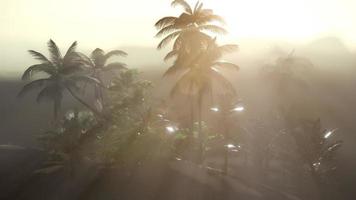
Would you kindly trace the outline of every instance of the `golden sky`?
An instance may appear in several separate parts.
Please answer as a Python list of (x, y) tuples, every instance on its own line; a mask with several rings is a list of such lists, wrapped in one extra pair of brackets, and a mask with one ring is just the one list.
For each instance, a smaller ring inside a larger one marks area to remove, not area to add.
[[(65, 41), (76, 39), (95, 44), (109, 45), (115, 42), (120, 44), (139, 45), (152, 45), (157, 42), (151, 39), (155, 32), (153, 25), (158, 18), (169, 14), (176, 14), (178, 9), (170, 8), (170, 0), (38, 0), (0, 0), (2, 31), (0, 33), (1, 38), (45, 41), (50, 37)], [(295, 39), (303, 39), (321, 35), (335, 34), (351, 42), (355, 42), (356, 38), (356, 0), (250, 0), (246, 1), (232, 0), (204, 0), (207, 6), (215, 9), (218, 14), (222, 15), (226, 18), (231, 38), (248, 37), (263, 37)], [(187, 0), (192, 3), (196, 2)]]
[[(72, 41), (78, 40), (82, 48), (90, 48), (101, 47), (105, 49), (123, 46), (155, 46), (159, 40), (154, 38), (155, 30), (153, 26), (156, 20), (163, 16), (170, 15), (176, 15), (182, 10), (169, 7), (171, 0), (0, 0), (0, 45), (14, 48), (21, 45), (27, 48), (42, 47), (50, 37), (66, 48)], [(356, 44), (356, 0), (204, 0), (206, 7), (213, 8), (215, 12), (226, 18), (230, 34), (226, 37), (228, 41), (238, 42), (247, 38), (272, 39), (301, 42), (324, 36), (338, 36), (352, 49)], [(192, 4), (196, 1), (187, 0)]]

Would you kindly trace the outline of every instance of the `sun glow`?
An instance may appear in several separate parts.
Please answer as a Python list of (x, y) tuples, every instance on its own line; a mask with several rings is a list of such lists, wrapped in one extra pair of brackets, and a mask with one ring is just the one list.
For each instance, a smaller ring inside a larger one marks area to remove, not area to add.
[[(222, 1), (205, 0), (206, 7), (212, 7), (216, 13), (222, 16), (226, 19), (227, 25), (231, 38), (253, 38), (257, 37), (261, 38), (295, 40), (302, 40), (315, 38), (326, 34), (336, 34), (343, 30), (355, 31), (351, 22), (352, 17), (345, 13), (352, 13), (351, 9), (346, 7), (338, 8), (337, 14), (334, 7), (340, 7), (337, 1), (333, 1), (327, 2), (319, 0), (298, 0), (276, 0), (264, 1), (260, 0), (238, 1)], [(339, 20), (342, 18), (347, 20)]]

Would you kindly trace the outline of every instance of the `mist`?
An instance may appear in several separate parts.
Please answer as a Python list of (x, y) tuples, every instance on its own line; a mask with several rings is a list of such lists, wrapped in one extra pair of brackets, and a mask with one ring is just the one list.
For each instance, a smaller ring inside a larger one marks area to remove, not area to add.
[(31, 2), (23, 0), (2, 0), (0, 4), (0, 44), (3, 48), (0, 58), (0, 175), (1, 199), (73, 199), (150, 199), (154, 200), (173, 199), (234, 199), (259, 200), (266, 199), (330, 200), (355, 198), (356, 169), (356, 115), (356, 52), (355, 3), (351, 1), (283, 1), (279, 0), (242, 2), (205, 0), (201, 1), (122, 1), (106, 0), (102, 1), (36, 0)]

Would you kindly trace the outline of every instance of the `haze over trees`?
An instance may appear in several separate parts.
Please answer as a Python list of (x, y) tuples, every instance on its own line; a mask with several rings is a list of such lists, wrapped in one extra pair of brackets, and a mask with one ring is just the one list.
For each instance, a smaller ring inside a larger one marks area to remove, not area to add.
[(94, 112), (97, 112), (91, 106), (81, 99), (76, 93), (82, 88), (78, 87), (78, 82), (82, 82), (99, 84), (99, 81), (92, 77), (83, 74), (79, 74), (83, 69), (80, 63), (80, 59), (75, 50), (77, 46), (77, 42), (74, 42), (69, 48), (64, 56), (62, 58), (61, 52), (54, 41), (50, 40), (48, 43), (48, 49), (50, 53), (50, 60), (42, 54), (38, 52), (31, 50), (28, 51), (33, 57), (41, 62), (41, 64), (32, 65), (25, 71), (22, 77), (22, 80), (28, 80), (33, 77), (37, 73), (45, 73), (49, 77), (37, 79), (24, 86), (24, 87), (19, 94), (20, 97), (30, 90), (44, 86), (37, 97), (37, 103), (45, 99), (49, 99), (53, 101), (54, 105), (54, 117), (57, 119), (63, 96), (63, 91), (65, 90), (69, 91), (71, 95)]
[[(159, 83), (168, 87), (168, 91), (155, 91), (157, 85), (145, 79), (147, 75), (120, 61), (128, 55), (125, 50), (104, 50), (98, 46), (88, 55), (77, 50), (77, 42), (73, 43), (63, 56), (53, 39), (47, 43), (49, 53), (48, 57), (37, 51), (29, 50), (30, 55), (39, 63), (28, 67), (21, 78), (24, 85), (17, 95), (24, 101), (26, 94), (33, 92), (38, 103), (49, 100), (53, 109), (47, 112), (54, 116), (45, 120), (55, 122), (45, 129), (38, 130), (34, 136), (36, 143), (35, 148), (6, 144), (0, 145), (0, 151), (23, 155), (26, 151), (31, 153), (33, 164), (27, 166), (14, 176), (1, 173), (10, 184), (4, 184), (4, 192), (0, 197), (6, 199), (216, 199), (335, 199), (344, 197), (339, 188), (341, 182), (338, 177), (339, 157), (344, 144), (339, 136), (338, 121), (329, 124), (327, 128), (323, 128), (325, 113), (321, 103), (312, 95), (323, 83), (313, 61), (299, 55), (296, 49), (287, 54), (279, 54), (272, 63), (259, 66), (258, 75), (242, 77), (241, 72), (247, 67), (226, 55), (240, 56), (236, 51), (241, 47), (234, 44), (220, 44), (220, 38), (227, 34), (224, 19), (199, 1), (191, 5), (186, 0), (173, 0), (171, 6), (183, 9), (178, 16), (165, 16), (152, 25), (158, 30), (155, 36), (162, 39), (157, 46), (157, 51), (169, 50), (164, 59), (170, 66), (160, 74)], [(236, 84), (239, 78), (246, 78), (245, 85)], [(332, 93), (332, 88), (325, 88)]]

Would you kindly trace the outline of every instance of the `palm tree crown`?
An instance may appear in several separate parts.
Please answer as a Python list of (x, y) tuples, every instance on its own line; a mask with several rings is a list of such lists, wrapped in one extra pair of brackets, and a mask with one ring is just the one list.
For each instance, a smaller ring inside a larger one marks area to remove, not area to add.
[[(91, 76), (99, 80), (102, 85), (106, 85), (103, 82), (102, 77), (102, 73), (104, 72), (116, 70), (126, 70), (127, 68), (125, 63), (117, 62), (108, 63), (108, 60), (114, 56), (120, 56), (124, 57), (127, 56), (127, 53), (121, 50), (114, 50), (107, 53), (105, 53), (102, 49), (98, 48), (97, 48), (91, 53), (90, 58), (83, 54), (80, 54), (82, 63), (89, 68)], [(103, 93), (103, 89), (100, 85), (96, 84), (94, 89), (95, 95), (95, 97), (98, 103), (102, 105), (98, 107), (103, 107), (104, 96)]]
[(212, 92), (213, 88), (213, 83), (215, 82), (223, 87), (228, 92), (235, 94), (235, 89), (231, 84), (221, 73), (219, 69), (231, 69), (238, 70), (239, 68), (238, 66), (232, 63), (226, 62), (220, 60), (222, 56), (237, 49), (237, 45), (224, 45), (220, 46), (216, 44), (216, 39), (211, 39), (209, 43), (206, 47), (203, 53), (196, 57), (192, 63), (190, 63), (191, 68), (190, 66), (183, 74), (177, 82), (171, 92), (171, 95), (175, 95), (179, 93), (183, 93), (202, 94), (208, 92), (208, 93)]
[(160, 30), (156, 35), (156, 37), (166, 36), (159, 44), (157, 48), (160, 49), (167, 45), (170, 42), (175, 39), (172, 52), (168, 53), (165, 59), (166, 60), (179, 55), (183, 57), (182, 52), (186, 52), (187, 54), (191, 54), (195, 52), (198, 52), (202, 42), (206, 42), (211, 38), (203, 31), (214, 32), (212, 33), (224, 34), (228, 32), (225, 29), (219, 26), (211, 23), (214, 22), (219, 22), (220, 24), (224, 24), (224, 20), (219, 16), (214, 14), (211, 9), (203, 9), (203, 3), (197, 2), (193, 9), (186, 1), (182, 0), (175, 0), (172, 2), (172, 6), (180, 5), (184, 8), (184, 12), (180, 16), (176, 17), (172, 16), (164, 17), (156, 22), (155, 27)]
[(119, 50), (114, 50), (107, 53), (105, 53), (102, 49), (98, 48), (96, 48), (91, 54), (90, 58), (87, 57), (83, 55), (81, 56), (84, 56), (84, 61), (88, 66), (93, 68), (94, 69), (98, 69), (106, 71), (111, 70), (117, 69), (121, 70), (122, 69), (126, 69), (126, 64), (118, 62), (115, 62), (107, 64), (108, 60), (114, 56), (127, 56), (127, 53), (123, 51)]
[(80, 63), (80, 58), (76, 52), (77, 42), (74, 42), (63, 57), (59, 49), (53, 40), (48, 41), (48, 49), (50, 53), (50, 59), (37, 51), (29, 50), (29, 52), (33, 57), (42, 63), (30, 66), (24, 73), (21, 80), (30, 80), (36, 73), (43, 73), (47, 75), (45, 78), (36, 79), (25, 85), (18, 95), (20, 97), (24, 96), (28, 92), (37, 88), (42, 88), (37, 97), (37, 102), (40, 102), (46, 99), (51, 99), (54, 103), (54, 116), (57, 120), (59, 110), (60, 108), (64, 90), (68, 90), (71, 94), (74, 97), (86, 106), (91, 108), (89, 104), (87, 104), (76, 95), (74, 91), (79, 91), (80, 89), (77, 83), (82, 82), (98, 83), (97, 79), (78, 73), (83, 69)]
[(203, 99), (204, 95), (213, 96), (214, 85), (219, 86), (222, 88), (225, 94), (230, 94), (233, 96), (237, 94), (233, 86), (221, 73), (219, 69), (233, 69), (237, 70), (240, 68), (236, 65), (228, 62), (224, 62), (219, 60), (225, 53), (230, 52), (238, 47), (235, 45), (228, 45), (218, 46), (216, 43), (216, 39), (211, 39), (202, 52), (198, 56), (193, 59), (192, 58), (193, 62), (189, 63), (190, 67), (186, 67), (186, 70), (176, 83), (171, 92), (171, 96), (174, 96), (178, 94), (185, 94), (192, 97), (195, 96), (197, 97), (198, 112), (197, 110), (198, 118), (198, 125), (199, 147), (199, 162), (202, 162), (204, 155), (204, 145), (206, 137), (203, 133), (202, 128), (202, 121)]

